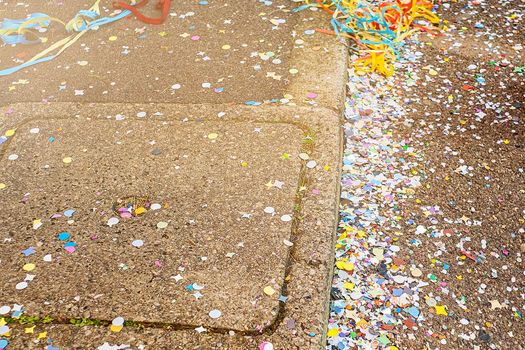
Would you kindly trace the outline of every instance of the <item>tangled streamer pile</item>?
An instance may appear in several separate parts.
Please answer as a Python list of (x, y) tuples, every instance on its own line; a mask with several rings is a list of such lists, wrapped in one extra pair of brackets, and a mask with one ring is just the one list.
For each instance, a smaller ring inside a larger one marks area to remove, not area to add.
[(414, 22), (418, 20), (425, 20), (433, 24), (439, 24), (439, 18), (432, 12), (433, 0), (402, 0), (373, 2), (365, 0), (303, 0), (306, 4), (296, 9), (296, 11), (311, 7), (321, 8), (332, 16), (331, 21), (334, 31), (318, 29), (319, 32), (332, 34), (353, 39), (358, 45), (360, 56), (354, 63), (356, 71), (360, 73), (377, 72), (390, 77), (394, 72), (394, 62), (399, 56), (399, 50), (403, 44), (404, 40), (416, 31), (421, 30), (437, 35), (432, 28)]

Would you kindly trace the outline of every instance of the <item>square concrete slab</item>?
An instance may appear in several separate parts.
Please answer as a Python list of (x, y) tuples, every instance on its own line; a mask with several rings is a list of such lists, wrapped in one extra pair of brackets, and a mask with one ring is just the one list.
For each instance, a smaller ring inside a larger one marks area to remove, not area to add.
[[(272, 322), (284, 276), (292, 232), (296, 194), (303, 181), (300, 169), (306, 165), (300, 158), (306, 133), (297, 126), (285, 123), (261, 123), (189, 122), (159, 118), (153, 120), (119, 117), (108, 119), (61, 119), (55, 118), (32, 120), (16, 127), (16, 133), (2, 151), (0, 170), (5, 188), (1, 194), (5, 209), (0, 214), (0, 222), (7, 240), (2, 251), (4, 272), (0, 277), (0, 303), (11, 304), (22, 298), (26, 300), (25, 311), (33, 315), (51, 315), (55, 318), (83, 318), (110, 319), (119, 315), (128, 320), (197, 325), (247, 330)], [(25, 264), (37, 265), (29, 273), (36, 275), (27, 288), (17, 291), (15, 286), (26, 277)], [(21, 252), (33, 246), (35, 253), (27, 257)], [(221, 317), (208, 316), (211, 310), (220, 310)], [(271, 295), (264, 295), (263, 288), (271, 288)], [(51, 262), (42, 261), (49, 253)]]
[[(83, 317), (94, 325), (107, 326), (118, 315), (128, 321), (122, 335), (112, 335), (108, 328), (93, 326), (82, 329), (70, 348), (90, 348), (94, 344), (131, 337), (156, 349), (184, 348), (206, 344), (208, 348), (218, 348), (225, 342), (239, 349), (266, 339), (276, 344), (295, 344), (314, 349), (322, 342), (336, 212), (339, 146), (338, 115), (333, 111), (303, 107), (272, 107), (140, 105), (11, 104), (9, 118), (0, 118), (1, 133), (9, 137), (0, 145), (3, 188), (0, 195), (6, 209), (0, 216), (2, 231), (0, 254), (2, 266), (0, 305), (23, 305), (23, 317), (51, 318), (53, 324), (81, 323)], [(130, 205), (131, 216), (119, 209)], [(141, 206), (147, 212), (136, 214)], [(108, 116), (108, 110), (120, 112)]]

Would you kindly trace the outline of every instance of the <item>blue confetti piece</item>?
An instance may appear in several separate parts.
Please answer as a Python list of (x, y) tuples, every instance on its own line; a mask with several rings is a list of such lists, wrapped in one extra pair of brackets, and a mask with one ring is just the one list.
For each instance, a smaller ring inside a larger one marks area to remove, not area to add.
[(279, 301), (284, 303), (285, 302), (288, 300), (288, 297), (283, 295), (280, 295), (278, 299)]
[(397, 297), (399, 297), (404, 293), (403, 289), (400, 288), (396, 288), (392, 290), (392, 294)]
[(58, 235), (58, 239), (62, 241), (64, 241), (68, 239), (69, 239), (70, 235), (69, 233), (64, 231), (64, 232), (59, 233)]
[(31, 255), (35, 253), (36, 252), (34, 247), (30, 247), (22, 251), (22, 255), (23, 253), (25, 257), (26, 255), (26, 257)]
[(408, 309), (408, 313), (415, 318), (417, 318), (418, 317), (420, 313), (419, 309), (413, 306), (414, 307), (412, 307)]

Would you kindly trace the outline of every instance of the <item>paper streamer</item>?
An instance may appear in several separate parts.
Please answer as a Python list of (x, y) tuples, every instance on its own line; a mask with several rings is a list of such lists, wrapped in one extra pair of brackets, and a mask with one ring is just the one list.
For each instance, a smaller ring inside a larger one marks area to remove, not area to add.
[[(99, 18), (100, 14), (100, 0), (96, 0), (89, 10), (81, 10), (66, 24), (45, 14), (39, 13), (34, 13), (24, 20), (17, 20), (5, 19), (0, 24), (0, 38), (7, 44), (31, 44), (43, 42), (33, 30), (36, 28), (47, 28), (53, 22), (58, 22), (64, 25), (66, 30), (72, 34), (65, 38), (55, 43), (49, 47), (22, 64), (6, 69), (0, 70), (0, 76), (6, 76), (33, 65), (53, 60), (82, 37), (86, 33), (90, 30), (115, 22), (132, 14), (134, 14), (138, 19), (147, 23), (156, 24), (163, 23), (167, 17), (170, 5), (170, 0), (161, 0), (157, 6), (162, 9), (162, 14), (160, 18), (154, 19), (144, 16), (134, 8), (142, 6), (149, 0), (143, 0), (138, 3), (133, 0), (130, 5), (120, 1), (114, 5), (118, 8), (126, 8), (115, 16)], [(34, 36), (36, 40), (29, 40), (28, 35)]]
[[(306, 4), (293, 11), (300, 11), (312, 7), (318, 7), (332, 16), (331, 22), (333, 29), (333, 34), (345, 37), (349, 37), (356, 41), (361, 57), (354, 62), (355, 69), (359, 73), (377, 72), (390, 77), (394, 72), (394, 62), (399, 56), (399, 50), (402, 46), (405, 39), (418, 30), (424, 30), (436, 36), (436, 31), (413, 22), (419, 19), (424, 19), (433, 24), (439, 24), (439, 18), (432, 12), (433, 0), (406, 0), (384, 1), (350, 0), (302, 0)], [(317, 29), (317, 31), (329, 34), (330, 31)]]
[[(53, 20), (54, 21), (64, 24), (59, 20), (42, 13), (32, 13), (27, 19), (23, 20), (4, 19), (0, 24), (0, 39), (6, 44), (29, 44), (40, 43), (41, 40), (33, 29), (38, 27), (43, 28), (47, 28)], [(29, 40), (27, 36), (33, 36), (36, 40)]]
[(167, 18), (170, 6), (171, 0), (160, 0), (156, 7), (157, 9), (161, 9), (162, 13), (160, 18), (154, 18), (148, 17), (139, 12), (137, 9), (142, 6), (146, 4), (149, 0), (143, 0), (135, 5), (132, 6), (120, 0), (114, 3), (114, 6), (118, 8), (122, 8), (126, 9), (130, 11), (134, 14), (137, 19), (145, 23), (152, 24), (162, 24)]

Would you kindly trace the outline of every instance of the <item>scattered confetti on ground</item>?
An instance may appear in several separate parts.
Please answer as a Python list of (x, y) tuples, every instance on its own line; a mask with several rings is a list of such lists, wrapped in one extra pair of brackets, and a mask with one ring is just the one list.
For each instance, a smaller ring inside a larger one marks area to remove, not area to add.
[[(355, 65), (350, 71), (344, 128), (347, 143), (343, 161), (342, 196), (330, 317), (327, 332), (328, 349), (524, 349), (525, 278), (523, 257), (525, 253), (525, 112), (523, 0), (436, 1), (436, 9), (442, 19), (443, 35), (422, 32), (411, 38), (400, 49), (394, 77), (386, 78)], [(277, 277), (253, 280), (264, 259), (276, 260), (276, 252), (284, 256), (289, 248), (310, 243), (291, 240), (283, 229), (295, 224), (293, 210), (282, 205), (279, 196), (295, 197), (294, 176), (282, 163), (302, 163), (305, 171), (326, 177), (331, 167), (300, 146), (307, 140), (288, 138), (274, 124), (239, 125), (232, 134), (197, 119), (204, 126), (191, 142), (211, 151), (188, 156), (190, 146), (171, 154), (170, 138), (161, 136), (172, 121), (160, 120), (161, 112), (145, 108), (98, 117), (123, 128), (97, 140), (96, 146), (109, 139), (113, 164), (140, 154), (141, 161), (156, 162), (170, 156), (169, 170), (182, 175), (191, 159), (207, 174), (198, 180), (184, 174), (175, 198), (146, 197), (127, 180), (146, 181), (131, 169), (129, 178), (116, 179), (111, 191), (120, 186), (138, 196), (105, 198), (95, 183), (88, 202), (74, 190), (69, 201), (58, 201), (49, 194), (58, 189), (27, 178), (42, 179), (49, 173), (67, 174), (82, 167), (92, 155), (89, 147), (60, 146), (72, 138), (67, 127), (45, 123), (1, 130), (0, 145), (16, 144), (13, 139), (32, 140), (39, 145), (32, 155), (22, 146), (3, 155), (7, 167), (20, 169), (17, 177), (4, 170), (0, 190), (13, 204), (2, 213), (5, 222), (24, 211), (25, 220), (17, 232), (3, 232), (2, 248), (3, 295), (18, 302), (0, 303), (0, 349), (8, 349), (16, 337), (30, 337), (33, 344), (52, 350), (60, 349), (42, 325), (50, 320), (46, 316), (34, 323), (23, 311), (39, 306), (80, 315), (70, 322), (88, 329), (95, 322), (77, 306), (90, 299), (107, 304), (112, 316), (100, 327), (112, 337), (125, 335), (132, 320), (115, 309), (129, 292), (85, 295), (85, 286), (75, 291), (63, 275), (89, 283), (114, 273), (124, 285), (137, 268), (145, 286), (140, 295), (151, 295), (138, 304), (141, 313), (149, 306), (151, 318), (167, 317), (156, 309), (170, 310), (175, 302), (194, 306), (187, 316), (190, 320), (198, 312), (208, 322), (222, 322), (234, 316), (242, 324), (248, 316), (208, 301), (224, 292), (220, 283), (249, 268), (246, 264), (217, 280), (218, 266), (230, 266), (243, 256), (261, 255), (244, 278), (252, 288), (230, 304), (254, 311), (256, 306), (274, 316), (275, 310), (289, 302), (310, 303), (312, 293), (305, 289), (300, 297), (283, 293)], [(300, 33), (293, 32), (294, 15), (283, 1), (258, 0), (259, 13), (245, 13), (243, 6), (231, 11), (230, 2), (175, 1), (168, 20), (182, 26), (146, 26), (130, 18), (102, 28), (64, 52), (59, 59), (16, 72), (0, 86), (1, 103), (25, 101), (57, 102), (128, 101), (130, 92), (140, 92), (144, 102), (236, 102), (248, 92), (254, 96), (241, 104), (257, 108), (266, 101), (288, 104), (294, 97), (280, 95), (292, 78), (305, 72), (287, 64), (292, 47), (309, 47), (305, 37), (319, 35), (313, 28)], [(216, 214), (208, 199), (227, 196), (227, 191), (254, 187), (240, 184), (264, 157), (265, 180), (257, 182), (257, 189), (272, 194), (272, 201), (249, 197), (252, 202), (233, 200), (228, 225), (205, 235), (200, 223)], [(285, 314), (285, 332), (315, 341), (322, 325), (311, 325)], [(116, 73), (148, 46), (163, 54), (147, 56), (143, 66), (134, 70), (136, 85)], [(38, 51), (8, 45), (0, 60), (2, 68), (26, 62)], [(184, 246), (175, 254), (160, 243), (174, 230), (186, 231)], [(90, 277), (65, 271), (88, 255), (99, 270)], [(231, 237), (231, 225), (247, 225), (239, 232), (250, 232), (218, 250), (209, 247), (217, 237)], [(133, 346), (113, 338), (90, 345), (103, 350), (144, 348), (139, 338)], [(225, 166), (237, 185), (218, 189), (211, 174)], [(123, 127), (133, 118), (160, 122), (154, 132)], [(43, 44), (50, 44), (62, 37), (55, 28), (37, 28)], [(209, 191), (198, 198), (198, 210), (191, 212), (182, 198), (195, 198), (194, 183)], [(259, 153), (239, 152), (241, 143), (265, 137)], [(44, 4), (49, 9), (73, 16), (79, 11), (62, 2)], [(313, 107), (324, 96), (311, 88), (298, 97)], [(107, 253), (109, 264), (94, 258), (104, 243), (113, 245), (120, 254)], [(148, 234), (137, 229), (125, 237), (121, 232), (138, 220), (148, 221)], [(327, 262), (308, 257), (303, 268), (313, 275)], [(252, 338), (251, 346), (263, 350), (279, 349), (266, 339)], [(244, 36), (245, 23), (240, 18), (258, 22), (258, 32)], [(89, 179), (97, 179), (97, 167), (105, 164), (98, 158), (91, 158)], [(276, 242), (270, 251), (260, 250), (261, 235)], [(166, 75), (159, 67), (173, 61), (182, 67)], [(12, 2), (17, 14), (38, 2)], [(169, 133), (179, 132), (189, 122), (185, 115)], [(211, 330), (201, 325), (191, 329), (192, 338)], [(258, 232), (260, 222), (271, 222), (271, 234)], [(187, 266), (211, 269), (207, 279)], [(241, 84), (231, 73), (239, 66), (244, 73)], [(113, 6), (101, 5), (102, 13), (117, 15)], [(60, 186), (79, 186), (70, 176)], [(319, 195), (308, 183), (298, 189)], [(59, 265), (61, 276), (45, 274)], [(2, 110), (8, 118), (15, 110), (9, 106)], [(278, 144), (287, 149), (267, 147), (280, 137)], [(225, 111), (217, 111), (212, 117), (229, 117)], [(42, 300), (24, 296), (48, 293)], [(158, 302), (155, 286), (165, 294)], [(136, 265), (121, 257), (136, 256)], [(37, 239), (35, 233), (46, 232), (45, 238)], [(217, 32), (224, 40), (210, 40)], [(77, 119), (71, 127), (90, 119)], [(46, 200), (45, 210), (35, 210)], [(186, 261), (170, 261), (174, 255)], [(110, 287), (116, 278), (101, 285)]]
[[(281, 348), (282, 338), (306, 348), (323, 342), (324, 324), (318, 317), (327, 309), (327, 288), (336, 200), (339, 134), (337, 112), (323, 107), (313, 114), (311, 110), (334, 99), (316, 82), (326, 76), (341, 89), (336, 102), (341, 102), (343, 75), (308, 73), (313, 63), (343, 57), (344, 44), (333, 38), (327, 43), (312, 28), (323, 18), (319, 12), (291, 13), (296, 4), (287, 0), (205, 2), (192, 0), (174, 1), (166, 23), (156, 26), (145, 25), (130, 16), (87, 33), (55, 59), (21, 69), (0, 82), (2, 161), (1, 195), (9, 203), (0, 215), (0, 221), (10, 226), (2, 234), (0, 306), (11, 308), (2, 318), (9, 328), (1, 337), (11, 348), (40, 347), (49, 350), (77, 347), (104, 349), (137, 348), (154, 340), (164, 344), (175, 335), (182, 345), (227, 340), (266, 349)], [(40, 10), (64, 21), (93, 6), (93, 0), (64, 1), (10, 0), (0, 4), (2, 15), (18, 19)], [(20, 65), (68, 35), (56, 22), (36, 29), (43, 42), (32, 45), (1, 46), (0, 68)], [(100, 17), (118, 15), (110, 0), (100, 1)], [(317, 242), (312, 246), (296, 243), (296, 229), (307, 242)], [(169, 327), (182, 329), (165, 337), (156, 336)], [(288, 278), (289, 267), (297, 265), (298, 272)], [(151, 1), (143, 11), (155, 14)], [(342, 72), (346, 61), (341, 58), (337, 72)], [(301, 261), (291, 260), (304, 254)], [(301, 207), (304, 197), (310, 201)]]
[[(58, 21), (50, 21), (29, 30), (45, 41), (30, 44), (2, 45), (0, 53), (0, 70), (22, 65), (26, 68), (4, 77), (0, 87), (2, 101), (14, 103), (27, 101), (68, 102), (129, 102), (129, 95), (136, 95), (135, 102), (207, 103), (248, 102), (261, 104), (263, 100), (282, 99), (284, 89), (293, 74), (289, 70), (290, 53), (299, 37), (299, 33), (291, 35), (298, 16), (290, 11), (296, 6), (290, 0), (254, 1), (242, 7), (235, 1), (216, 1), (207, 3), (190, 0), (172, 1), (165, 24), (153, 25), (138, 21), (129, 11), (116, 8), (111, 0), (102, 0), (93, 12), (96, 20), (91, 21), (86, 14), (96, 0), (80, 0), (75, 2), (26, 0), (22, 1), (8, 0), (0, 4), (0, 23), (4, 17), (22, 19), (32, 13), (44, 13), (67, 24), (73, 17), (78, 28), (84, 27), (75, 21), (93, 22), (105, 18), (117, 19), (127, 12), (127, 16), (112, 23), (102, 25), (94, 30), (68, 31)], [(37, 54), (68, 38), (74, 41), (55, 59), (26, 67)], [(161, 13), (155, 9), (156, 0), (152, 0), (140, 9), (155, 16)], [(255, 24), (250, 26), (250, 32), (246, 31), (246, 23)], [(128, 84), (132, 78), (137, 84)]]
[(444, 18), (444, 36), (436, 37), (419, 34), (404, 49), (394, 77), (387, 79), (377, 75), (363, 76), (350, 72), (345, 129), (347, 144), (343, 162), (341, 217), (336, 249), (336, 267), (332, 291), (331, 314), (328, 329), (328, 349), (525, 349), (525, 273), (523, 257), (525, 253), (525, 96), (525, 60), (523, 49), (524, 35), (521, 28), (525, 6), (521, 1), (473, 1), (441, 2), (437, 13)]

